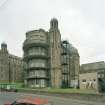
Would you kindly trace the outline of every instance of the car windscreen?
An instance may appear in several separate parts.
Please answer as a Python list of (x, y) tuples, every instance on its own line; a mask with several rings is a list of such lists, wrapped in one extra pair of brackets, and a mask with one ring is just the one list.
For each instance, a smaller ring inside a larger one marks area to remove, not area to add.
[(15, 102), (11, 105), (35, 105), (35, 104), (23, 103), (19, 103)]

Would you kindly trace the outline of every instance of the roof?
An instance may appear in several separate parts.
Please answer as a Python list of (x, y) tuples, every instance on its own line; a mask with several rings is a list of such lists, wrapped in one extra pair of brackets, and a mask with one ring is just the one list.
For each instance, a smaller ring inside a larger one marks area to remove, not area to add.
[(51, 21), (55, 21), (58, 22), (57, 18), (53, 17), (51, 20)]
[(70, 54), (78, 54), (78, 50), (70, 43), (66, 40), (62, 41), (63, 48), (67, 49), (68, 50)]
[(9, 56), (10, 58), (22, 60), (22, 57), (17, 56), (12, 54), (9, 54)]
[(105, 69), (105, 62), (103, 61), (99, 61), (101, 62), (96, 62), (84, 64), (81, 65), (81, 70), (79, 71), (83, 72), (87, 72), (92, 71), (90, 72), (95, 71), (99, 71), (103, 69)]
[(43, 29), (41, 27), (40, 29), (27, 31), (26, 34), (26, 36), (31, 34), (34, 33), (45, 32), (43, 33), (47, 32)]
[(36, 99), (32, 98), (26, 98), (24, 99), (20, 99), (16, 101), (19, 103), (26, 103), (38, 105), (37, 104), (39, 105), (40, 104), (47, 104), (48, 102), (48, 100), (47, 99), (35, 98)]

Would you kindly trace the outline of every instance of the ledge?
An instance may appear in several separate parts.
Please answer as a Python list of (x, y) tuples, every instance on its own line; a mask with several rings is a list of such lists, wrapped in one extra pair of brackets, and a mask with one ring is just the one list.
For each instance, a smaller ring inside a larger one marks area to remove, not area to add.
[(37, 42), (33, 42), (29, 41), (31, 42), (26, 43), (28, 42), (24, 43), (23, 48), (23, 50), (27, 50), (32, 47), (39, 47), (48, 48), (50, 46), (46, 43)]
[(27, 68), (25, 69), (30, 71), (31, 70), (47, 70), (51, 68), (45, 67), (29, 67)]
[(27, 55), (26, 57), (25, 55), (23, 59), (27, 61), (27, 60), (36, 59), (49, 59), (50, 57), (46, 55)]
[(47, 77), (43, 77), (33, 76), (31, 77), (27, 77), (28, 81), (30, 79), (50, 79)]

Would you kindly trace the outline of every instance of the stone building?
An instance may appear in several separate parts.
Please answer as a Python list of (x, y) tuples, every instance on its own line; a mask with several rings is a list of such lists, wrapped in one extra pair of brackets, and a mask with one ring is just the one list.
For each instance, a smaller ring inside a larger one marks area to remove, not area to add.
[(27, 81), (29, 86), (34, 87), (46, 87), (48, 86), (49, 76), (49, 60), (48, 47), (49, 49), (48, 43), (47, 34), (44, 30), (40, 29), (41, 30), (37, 30), (31, 31), (26, 33), (26, 41), (25, 39), (23, 50), (24, 48), (24, 60), (26, 63), (25, 69), (27, 70), (27, 77), (26, 75)]
[[(77, 49), (72, 46), (65, 48), (65, 46), (63, 42), (61, 40), (61, 35), (58, 27), (58, 23), (57, 19), (53, 18), (50, 22), (50, 27), (49, 31), (46, 31), (42, 29), (30, 31), (26, 33), (26, 40), (25, 40), (23, 45), (24, 55), (24, 61), (26, 64), (25, 68), (24, 68), (26, 72), (26, 77), (27, 85), (31, 87), (51, 87), (55, 88), (66, 87), (71, 87), (71, 82), (74, 87), (73, 83), (74, 83), (78, 84), (79, 66), (79, 55)], [(64, 55), (62, 51), (64, 51), (62, 50), (66, 49), (68, 60), (67, 62), (68, 66), (69, 67), (66, 67), (69, 72), (66, 76), (64, 76), (63, 69), (65, 69), (64, 64), (62, 61)], [(62, 86), (64, 82), (68, 85), (63, 86)], [(63, 81), (63, 79), (64, 77), (67, 78), (70, 80), (66, 79)], [(70, 45), (69, 42), (68, 45)], [(76, 82), (73, 82), (74, 81)]]
[(62, 47), (61, 56), (61, 60), (62, 74), (62, 87), (65, 87), (63, 88), (68, 87), (76, 87), (77, 88), (79, 84), (78, 85), (79, 81), (78, 82), (79, 78), (79, 69), (80, 67), (79, 62), (80, 58), (79, 60), (79, 55), (78, 50), (74, 47), (67, 41), (65, 40), (66, 41), (62, 41), (61, 45)]
[(99, 91), (105, 91), (105, 62), (103, 61), (99, 62), (97, 62), (85, 64), (82, 64), (81, 67), (79, 76), (80, 88), (81, 89), (91, 89)]
[(15, 82), (19, 82), (23, 80), (22, 76), (23, 68), (23, 62), (22, 58), (9, 54), (8, 50), (7, 49), (7, 44), (6, 43), (2, 43), (1, 45), (0, 56), (0, 83), (9, 83), (7, 82), (11, 83)]

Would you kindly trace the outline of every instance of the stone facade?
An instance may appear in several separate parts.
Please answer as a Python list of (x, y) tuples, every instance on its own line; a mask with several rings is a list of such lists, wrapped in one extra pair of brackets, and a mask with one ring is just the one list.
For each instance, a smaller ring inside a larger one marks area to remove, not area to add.
[(22, 58), (9, 54), (7, 48), (7, 44), (3, 43), (1, 44), (0, 57), (0, 82), (6, 82), (7, 83), (8, 82), (13, 83), (14, 82), (18, 82), (23, 80), (22, 76), (23, 68), (23, 62)]
[(79, 55), (77, 49), (71, 45), (68, 41), (62, 41), (61, 47), (62, 45), (61, 57), (61, 61), (62, 67), (61, 65), (62, 69), (62, 87), (65, 87), (63, 88), (68, 87), (73, 87), (77, 88), (79, 84), (78, 85), (79, 81), (78, 82), (79, 78), (79, 67), (80, 69), (79, 60)]
[(58, 28), (58, 23), (57, 19), (52, 19), (50, 23), (50, 27), (49, 34), (48, 34), (50, 38), (49, 37), (50, 43), (49, 42), (50, 46), (50, 49), (49, 47), (50, 51), (50, 59), (51, 61), (50, 60), (51, 64), (51, 68), (50, 66), (51, 74), (51, 79), (52, 87), (56, 87), (57, 88), (61, 87), (61, 36), (60, 32)]
[(98, 83), (97, 72), (92, 72), (90, 73), (84, 73), (79, 75), (80, 81), (79, 80), (80, 84), (80, 89), (91, 89), (98, 90)]
[(48, 47), (49, 49), (48, 43), (47, 32), (43, 31), (45, 30), (39, 29), (41, 30), (37, 30), (31, 31), (26, 33), (26, 41), (25, 39), (23, 50), (24, 48), (24, 60), (26, 63), (25, 71), (26, 70), (27, 70), (26, 73), (27, 71), (27, 75), (26, 77), (28, 86), (33, 87), (47, 87), (49, 83), (48, 84), (49, 80), (49, 58)]
[(79, 76), (80, 88), (81, 89), (93, 89), (98, 91), (102, 91), (105, 90), (105, 62), (103, 61), (99, 62), (97, 62), (85, 64), (82, 64), (81, 67)]
[(0, 81), (3, 82), (9, 82), (10, 81), (9, 74), (10, 74), (9, 69), (9, 64), (8, 60), (9, 60), (8, 56), (7, 45), (4, 43), (1, 44), (0, 57)]
[(53, 18), (50, 22), (50, 28), (48, 32), (42, 29), (30, 31), (26, 33), (26, 40), (25, 40), (23, 45), (24, 55), (24, 60), (26, 64), (25, 69), (26, 73), (26, 77), (27, 85), (31, 87), (49, 87), (58, 88), (63, 87), (63, 80), (64, 74), (63, 72), (65, 68), (63, 68), (63, 63), (61, 59), (63, 59), (63, 56), (62, 51), (65, 49), (66, 49), (68, 59), (67, 63), (69, 67), (66, 67), (69, 72), (65, 77), (66, 78), (70, 77), (69, 78), (69, 82), (68, 79), (65, 79), (65, 83), (67, 83), (66, 89), (67, 87), (71, 87), (71, 81), (73, 86), (73, 81), (75, 81), (74, 83), (78, 84), (79, 62), (79, 55), (77, 49), (72, 46), (68, 47), (68, 48), (64, 48), (63, 44), (61, 40), (61, 35), (58, 27), (58, 23), (57, 19)]

